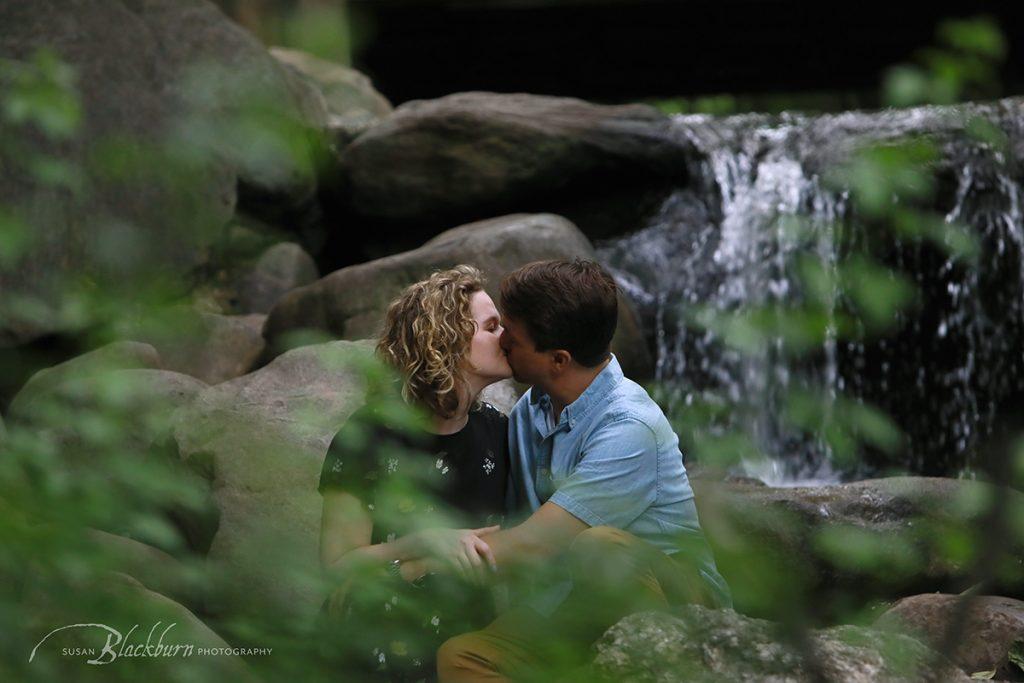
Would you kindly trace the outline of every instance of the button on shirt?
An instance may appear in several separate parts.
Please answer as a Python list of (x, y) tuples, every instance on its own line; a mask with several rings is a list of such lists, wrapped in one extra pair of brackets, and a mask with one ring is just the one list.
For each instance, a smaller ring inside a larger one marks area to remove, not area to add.
[(553, 420), (550, 397), (534, 386), (522, 396), (510, 414), (509, 428), (512, 469), (512, 505), (534, 511), (549, 500), (590, 526), (610, 526), (625, 530), (670, 555), (686, 549), (720, 598), (723, 605), (729, 605), (728, 589), (703, 538), (677, 436), (662, 411), (642, 387), (624, 376), (615, 355), (578, 399), (564, 408), (556, 424)]

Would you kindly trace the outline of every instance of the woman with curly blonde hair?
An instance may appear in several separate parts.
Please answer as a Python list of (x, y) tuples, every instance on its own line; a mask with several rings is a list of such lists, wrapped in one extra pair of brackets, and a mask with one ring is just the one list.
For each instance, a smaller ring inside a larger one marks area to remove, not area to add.
[[(407, 433), (380, 421), (369, 406), (357, 412), (334, 438), (323, 466), (319, 488), (323, 496), (321, 562), (339, 586), (325, 604), (325, 611), (341, 629), (337, 635), (366, 665), (367, 672), (399, 681), (433, 678), (436, 646), (474, 621), (486, 623), (493, 611), (480, 608), (493, 603), (482, 587), (469, 587), (494, 565), (490, 550), (482, 536), (499, 528), (508, 488), (509, 464), (506, 416), (477, 398), (484, 388), (513, 374), (498, 340), (503, 330), (497, 308), (484, 290), (481, 273), (473, 266), (461, 265), (411, 285), (389, 306), (376, 354), (400, 374), (404, 401), (423, 408), (429, 417), (427, 433)], [(424, 520), (447, 512), (445, 519), (468, 522), (467, 528), (424, 527)], [(420, 498), (408, 494), (410, 482), (422, 489)]]

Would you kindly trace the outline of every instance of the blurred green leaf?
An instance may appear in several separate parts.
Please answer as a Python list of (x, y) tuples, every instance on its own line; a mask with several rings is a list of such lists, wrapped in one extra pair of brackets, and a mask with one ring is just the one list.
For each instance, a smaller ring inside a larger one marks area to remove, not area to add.
[(847, 295), (855, 306), (862, 319), (871, 329), (878, 330), (889, 329), (895, 325), (897, 313), (902, 310), (914, 299), (916, 288), (906, 277), (880, 265), (862, 255), (849, 258), (841, 268), (841, 280), (843, 292)]
[(1022, 671), (1024, 671), (1024, 640), (1014, 640), (1007, 654), (1008, 661)]
[(283, 39), (286, 46), (302, 50), (320, 58), (346, 65), (351, 64), (353, 48), (350, 22), (343, 3), (331, 4), (298, 5), (285, 17)]
[(913, 544), (892, 534), (881, 534), (854, 526), (843, 526), (838, 525), (821, 528), (814, 536), (814, 549), (825, 559), (846, 570), (867, 572), (890, 578), (908, 575), (920, 568), (920, 562), (913, 549)]
[(927, 75), (919, 68), (907, 65), (890, 68), (886, 73), (883, 86), (886, 101), (895, 107), (906, 107), (915, 105), (931, 100), (931, 84)]
[(972, 116), (968, 118), (965, 129), (968, 135), (974, 139), (993, 148), (998, 151), (1005, 152), (1009, 147), (1009, 140), (1007, 134), (1001, 129), (993, 123), (979, 116)]
[(33, 241), (32, 234), (24, 223), (11, 212), (0, 209), (0, 268), (12, 266), (27, 252)]
[(77, 130), (83, 116), (74, 87), (74, 73), (70, 66), (59, 61), (53, 53), (45, 50), (35, 52), (30, 62), (17, 62), (9, 60), (0, 60), (0, 72), (8, 78), (8, 91), (0, 103), (7, 123), (18, 125), (35, 124), (51, 138), (61, 140), (69, 139)]
[(979, 17), (974, 19), (942, 22), (938, 30), (938, 36), (945, 43), (951, 47), (965, 52), (984, 56), (995, 61), (1002, 61), (1007, 56), (1007, 42), (1002, 32), (994, 20), (989, 17)]

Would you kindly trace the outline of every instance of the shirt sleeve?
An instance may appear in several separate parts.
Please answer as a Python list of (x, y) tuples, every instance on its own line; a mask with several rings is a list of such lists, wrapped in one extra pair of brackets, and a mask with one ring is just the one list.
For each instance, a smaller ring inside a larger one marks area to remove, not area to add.
[(571, 474), (560, 484), (550, 500), (590, 526), (611, 526), (624, 529), (656, 501), (658, 484), (658, 445), (654, 430), (636, 418), (624, 418), (605, 425), (589, 438), (584, 446), (581, 460)]
[(358, 413), (350, 418), (332, 440), (323, 464), (318, 487), (318, 491), (322, 494), (328, 490), (340, 490), (359, 496), (363, 495), (376, 477), (377, 467), (374, 444), (380, 437), (362, 414)]

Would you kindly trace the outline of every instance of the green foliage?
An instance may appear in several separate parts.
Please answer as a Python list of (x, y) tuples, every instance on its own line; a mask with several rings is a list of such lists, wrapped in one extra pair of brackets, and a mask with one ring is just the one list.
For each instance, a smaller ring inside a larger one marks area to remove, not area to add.
[(3, 119), (8, 125), (17, 126), (32, 125), (52, 140), (68, 140), (75, 134), (81, 121), (82, 113), (78, 99), (74, 92), (75, 73), (69, 66), (63, 63), (51, 51), (41, 50), (28, 62), (1, 60), (2, 74), (0, 78), (6, 92), (2, 105)]
[[(126, 370), (123, 362), (102, 364), (37, 383), (0, 436), (0, 655), (9, 680), (219, 680), (239, 677), (222, 659), (177, 661), (156, 677), (143, 660), (95, 668), (51, 654), (78, 641), (70, 635), (47, 646), (50, 655), (28, 664), (26, 655), (49, 629), (81, 620), (147, 625), (187, 618), (119, 574), (136, 572), (147, 587), (187, 606), (230, 644), (275, 648), (273, 657), (250, 657), (248, 665), (267, 680), (372, 680), (366, 652), (388, 626), (315, 622), (293, 604), (267, 610), (264, 597), (208, 557), (211, 527), (246, 524), (247, 519), (218, 519), (216, 496), (231, 496), (215, 453), (200, 451), (183, 460), (175, 430), (202, 427), (213, 436), (263, 429), (274, 438), (245, 456), (253, 462), (309, 455), (327, 435), (321, 406), (311, 400), (277, 423), (238, 424), (219, 413), (203, 426), (181, 408), (186, 389), (166, 390), (149, 370)], [(163, 218), (178, 228), (175, 237), (210, 256), (210, 268), (259, 250), (231, 238), (223, 216), (202, 208), (194, 194), (211, 179), (211, 162), (236, 164), (248, 177), (273, 178), (288, 192), (316, 174), (326, 146), (304, 123), (281, 115), (273, 95), (252, 89), (244, 74), (197, 68), (181, 91), (189, 106), (162, 140), (111, 138), (92, 142), (80, 165), (67, 163), (60, 146), (78, 144), (83, 117), (73, 71), (44, 51), (27, 61), (0, 63), (0, 157), (52, 191), (88, 200), (100, 191), (163, 189), (172, 199)], [(828, 343), (878, 338), (913, 314), (918, 295), (910, 277), (851, 239), (833, 259), (821, 259), (818, 230), (794, 220), (779, 227), (802, 246), (792, 274), (799, 291), (784, 304), (770, 301), (738, 311), (690, 310), (690, 325), (713, 332), (730, 348), (753, 359), (775, 353), (798, 362)], [(160, 272), (170, 246), (155, 243), (135, 225), (89, 215), (93, 268), (56, 282), (57, 303), (26, 293), (4, 292), (0, 315), (20, 323), (38, 322), (78, 332), (93, 347), (141, 328), (172, 343), (190, 333), (178, 312), (201, 282), (203, 265), (183, 281), (178, 271)], [(978, 242), (965, 227), (948, 222), (927, 208), (935, 193), (936, 147), (928, 140), (910, 139), (859, 150), (830, 181), (849, 192), (859, 226), (831, 226), (838, 236), (869, 231), (877, 239), (926, 243), (975, 268)], [(778, 540), (804, 533), (807, 511), (778, 508), (737, 519), (709, 493), (702, 519), (740, 609), (801, 624), (827, 612), (812, 593), (815, 566), (797, 562)], [(801, 538), (814, 562), (886, 582), (909, 576), (925, 562), (924, 545), (949, 565), (966, 566), (982, 556), (975, 524), (996, 504), (984, 490), (948, 502), (953, 522), (918, 527), (883, 537), (852, 525), (835, 525)], [(814, 377), (799, 378), (780, 399), (787, 428), (819, 442), (838, 467), (854, 472), (867, 449), (894, 454), (906, 444), (898, 426), (878, 408), (843, 395)], [(944, 25), (941, 48), (922, 54), (922, 65), (892, 71), (886, 87), (893, 104), (954, 101), (964, 93), (987, 92), (1006, 45), (992, 23), (981, 20)], [(686, 451), (709, 470), (723, 471), (764, 458), (752, 422), (757, 406), (708, 393), (700, 396), (675, 418)], [(392, 522), (412, 530), (468, 523), (433, 496), (438, 474), (434, 464), (407, 452), (380, 449), (409, 475), (391, 480), (378, 493), (401, 513)], [(393, 392), (394, 378), (368, 356), (353, 355), (322, 367), (323, 372), (345, 371), (385, 424), (415, 432), (425, 421)], [(391, 654), (422, 649), (422, 623), (438, 597), (457, 603), (474, 589), (451, 577), (439, 583), (439, 593), (409, 591), (392, 610)], [(266, 554), (250, 560), (302, 594), (325, 599), (339, 589), (339, 578), (273, 544), (272, 530), (257, 530)], [(346, 19), (339, 10), (319, 8), (286, 21), (287, 44), (342, 60), (353, 48), (336, 37)], [(11, 271), (32, 257), (46, 228), (26, 206), (0, 207), (0, 270)], [(374, 565), (352, 570), (360, 601), (380, 605), (392, 596), (390, 578)], [(660, 102), (666, 111), (733, 114), (742, 103), (734, 96)], [(512, 592), (564, 577), (565, 567), (556, 564), (513, 577)], [(587, 677), (573, 666), (579, 652), (552, 633), (550, 647), (565, 662), (564, 681)], [(980, 143), (1005, 147), (1005, 135), (983, 121), (968, 120), (964, 126)], [(330, 341), (324, 334), (306, 331), (284, 340), (285, 348)], [(371, 441), (374, 424), (353, 427), (349, 447), (357, 450)], [(1012, 480), (1024, 483), (1024, 441), (1013, 450)], [(839, 595), (832, 603), (859, 615), (864, 606), (859, 596)], [(141, 567), (126, 567), (125, 548), (104, 534), (115, 535), (145, 559)], [(629, 591), (592, 596), (594, 614)], [(320, 501), (288, 501), (307, 510), (309, 524), (316, 525)], [(1024, 536), (1020, 515), (1009, 523), (1015, 539)], [(1007, 577), (1020, 569), (995, 562)], [(1024, 670), (1019, 647), (1010, 660)]]
[(1005, 59), (1007, 52), (1006, 40), (992, 18), (980, 17), (968, 20), (943, 22), (938, 31), (939, 47), (921, 51), (917, 64), (893, 67), (887, 74), (884, 89), (886, 100), (894, 106), (907, 106), (919, 104), (949, 104), (967, 99), (989, 98), (998, 95), (998, 66)]

